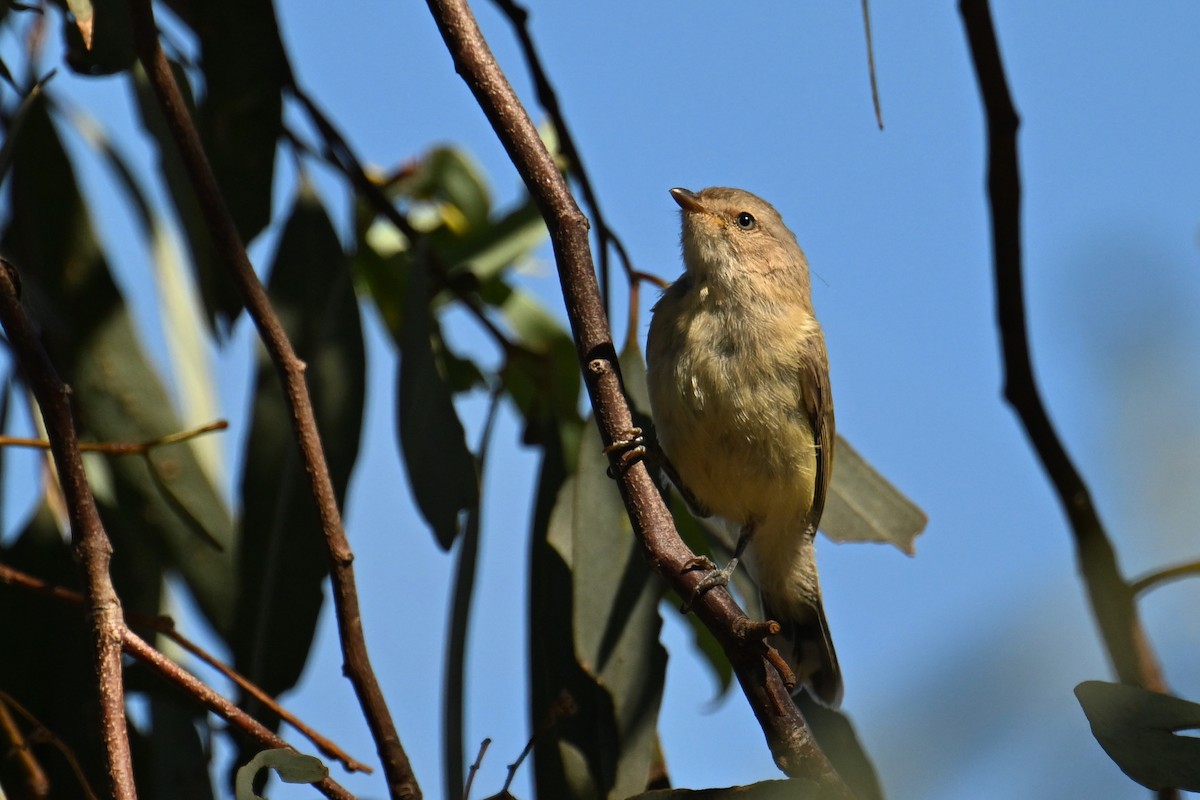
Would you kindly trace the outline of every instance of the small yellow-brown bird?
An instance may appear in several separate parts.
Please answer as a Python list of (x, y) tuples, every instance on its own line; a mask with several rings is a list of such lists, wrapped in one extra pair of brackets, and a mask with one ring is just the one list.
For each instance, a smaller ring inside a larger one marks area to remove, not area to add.
[(743, 190), (714, 187), (695, 192), (677, 188), (670, 192), (682, 210), (682, 248), (685, 271), (654, 306), (647, 347), (648, 383), (657, 437), (670, 473), (686, 496), (709, 512), (740, 526), (737, 548), (729, 565), (708, 575), (701, 588), (727, 583), (742, 553), (762, 593), (765, 613), (784, 627), (782, 651), (801, 684), (810, 686), (815, 697), (830, 707), (840, 704), (843, 683), (823, 610), (813, 543), (832, 476), (835, 434), (828, 362), (822, 331), (812, 309), (808, 262), (795, 237), (771, 204)]

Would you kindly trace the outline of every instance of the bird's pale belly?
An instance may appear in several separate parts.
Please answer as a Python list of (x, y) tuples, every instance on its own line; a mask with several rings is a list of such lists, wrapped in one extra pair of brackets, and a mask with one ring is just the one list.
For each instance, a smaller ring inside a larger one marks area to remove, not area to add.
[(810, 423), (800, 409), (798, 395), (772, 396), (762, 390), (765, 383), (750, 375), (712, 374), (709, 368), (718, 364), (683, 365), (670, 391), (677, 392), (677, 402), (669, 403), (671, 418), (667, 425), (660, 425), (662, 447), (691, 493), (713, 513), (737, 523), (779, 521), (805, 517), (812, 502), (816, 469), (816, 452)]

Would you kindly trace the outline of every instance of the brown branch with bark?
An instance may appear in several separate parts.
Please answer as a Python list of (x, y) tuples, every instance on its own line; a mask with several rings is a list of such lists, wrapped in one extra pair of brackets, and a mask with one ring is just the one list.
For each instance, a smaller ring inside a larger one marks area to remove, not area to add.
[(0, 258), (0, 319), (14, 356), (40, 408), (67, 508), (74, 551), (84, 571), (84, 588), (99, 696), (101, 737), (106, 766), (107, 794), (117, 800), (132, 800), (136, 796), (125, 714), (121, 656), (121, 632), (124, 627), (122, 608), (110, 576), (111, 545), (102, 524), (85, 472), (70, 402), (71, 391), (56, 372), (21, 305), (18, 273), (10, 263)]
[(297, 356), (254, 271), (207, 158), (199, 136), (161, 48), (151, 0), (135, 0), (129, 4), (136, 51), (186, 169), (215, 248), (226, 266), (281, 380), (295, 436), (317, 509), (328, 551), (333, 598), (344, 662), (343, 671), (352, 683), (381, 760), (391, 798), (415, 800), (422, 795), (370, 662), (363, 632), (351, 550), (342, 521), (304, 377), (305, 365)]
[(960, 0), (960, 9), (986, 114), (988, 153), (988, 194), (990, 203), (998, 320), (1004, 360), (1004, 396), (1016, 411), (1066, 513), (1075, 542), (1078, 567), (1109, 658), (1120, 682), (1159, 692), (1166, 691), (1165, 682), (1138, 615), (1134, 587), (1123, 577), (1112, 545), (1084, 483), (1049, 418), (1033, 374), (1024, 308), (1021, 241), (1021, 191), (1017, 136), (1020, 121), (1010, 93), (987, 0)]
[[(634, 425), (622, 384), (617, 357), (597, 283), (589, 243), (587, 219), (580, 210), (529, 117), (494, 58), (465, 0), (426, 0), (457, 69), (478, 102), (538, 206), (548, 227), (566, 306), (593, 409), (605, 447), (625, 438)], [(724, 589), (706, 592), (695, 604), (693, 609), (722, 645), (766, 737), (777, 765), (790, 776), (806, 778), (830, 798), (852, 796), (817, 744), (769, 656), (770, 649), (763, 639), (767, 626), (752, 622)], [(650, 564), (683, 597), (691, 597), (701, 577), (685, 568), (694, 556), (675, 530), (672, 519), (644, 464), (621, 467), (621, 453), (613, 452), (616, 478), (634, 530)]]
[[(180, 688), (211, 711), (253, 738), (265, 749), (294, 748), (232, 702), (198, 679), (143, 640), (127, 627), (122, 630), (122, 645), (127, 652), (145, 664), (166, 680)], [(324, 795), (334, 800), (355, 800), (351, 793), (331, 779), (327, 777), (312, 785)]]

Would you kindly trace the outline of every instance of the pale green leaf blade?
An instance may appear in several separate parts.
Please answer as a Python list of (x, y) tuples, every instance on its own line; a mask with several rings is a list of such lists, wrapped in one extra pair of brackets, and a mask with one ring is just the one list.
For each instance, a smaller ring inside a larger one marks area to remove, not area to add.
[(253, 791), (253, 783), (259, 772), (264, 769), (274, 769), (283, 782), (294, 784), (319, 782), (328, 776), (328, 768), (316, 757), (283, 748), (258, 752), (248, 763), (237, 769), (235, 784), (235, 796), (237, 800), (265, 800)]
[(925, 528), (927, 518), (923, 511), (897, 489), (867, 462), (840, 434), (836, 443), (835, 468), (820, 527), (831, 540), (842, 542), (878, 542), (892, 544), (910, 556), (915, 553), (914, 540)]

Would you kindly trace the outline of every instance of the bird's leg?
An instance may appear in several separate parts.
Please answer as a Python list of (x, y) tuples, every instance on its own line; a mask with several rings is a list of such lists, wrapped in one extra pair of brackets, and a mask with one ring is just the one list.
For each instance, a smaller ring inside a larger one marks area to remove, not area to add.
[(686, 614), (699, 597), (714, 587), (727, 585), (756, 529), (756, 523), (752, 520), (742, 526), (731, 560), (722, 568), (718, 568), (707, 556), (697, 556), (689, 560), (685, 565), (683, 571), (701, 569), (709, 571), (695, 588), (690, 599), (684, 603), (681, 611)]

